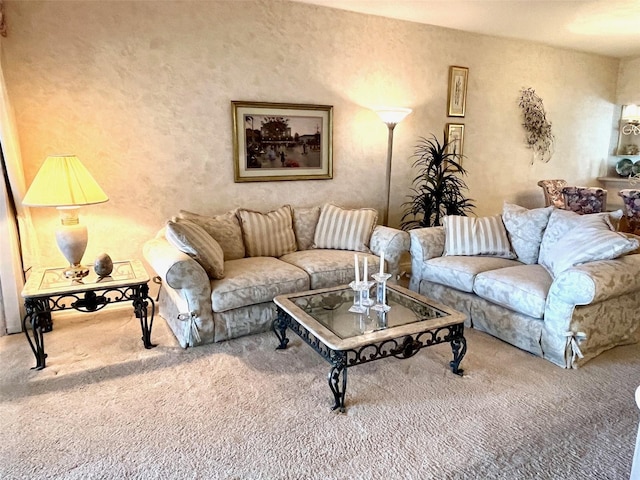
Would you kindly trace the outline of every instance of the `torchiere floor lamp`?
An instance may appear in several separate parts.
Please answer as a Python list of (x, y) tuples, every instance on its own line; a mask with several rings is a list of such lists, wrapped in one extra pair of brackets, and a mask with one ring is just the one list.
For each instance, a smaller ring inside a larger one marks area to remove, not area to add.
[(383, 225), (388, 226), (390, 199), (391, 168), (392, 162), (393, 136), (393, 132), (396, 125), (412, 112), (412, 110), (407, 108), (387, 108), (383, 109), (377, 109), (376, 112), (388, 127), (388, 143), (387, 158), (386, 181), (386, 205), (383, 216)]

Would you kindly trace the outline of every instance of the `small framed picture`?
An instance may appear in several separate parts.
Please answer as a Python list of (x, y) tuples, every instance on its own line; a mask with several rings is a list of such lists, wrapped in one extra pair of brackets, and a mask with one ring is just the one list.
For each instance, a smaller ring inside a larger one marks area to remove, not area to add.
[(321, 179), (332, 179), (332, 106), (300, 104), (268, 103), (232, 101), (234, 161), (234, 182), (249, 182)]
[(468, 76), (469, 69), (465, 67), (454, 66), (450, 66), (449, 73), (448, 100), (448, 116), (453, 117), (465, 117)]
[(450, 154), (457, 154), (461, 156), (463, 155), (464, 129), (464, 124), (450, 123), (446, 123), (446, 141), (447, 145), (445, 153)]

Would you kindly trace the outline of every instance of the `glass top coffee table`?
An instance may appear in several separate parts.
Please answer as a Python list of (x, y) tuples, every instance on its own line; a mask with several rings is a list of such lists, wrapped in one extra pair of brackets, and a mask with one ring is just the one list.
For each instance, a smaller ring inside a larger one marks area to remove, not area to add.
[(368, 309), (363, 313), (353, 313), (348, 310), (353, 306), (354, 290), (345, 286), (277, 296), (274, 300), (279, 313), (273, 323), (273, 329), (280, 342), (276, 349), (285, 349), (289, 341), (286, 330), (290, 329), (332, 365), (327, 379), (335, 401), (332, 409), (344, 412), (347, 380), (347, 368), (380, 359), (391, 357), (405, 359), (415, 355), (421, 348), (442, 343), (451, 343), (454, 359), (449, 363), (454, 374), (462, 375), (463, 371), (459, 366), (466, 352), (466, 341), (464, 337), (464, 324), (465, 316), (461, 313), (397, 285), (387, 285), (387, 303), (392, 308), (387, 312)]

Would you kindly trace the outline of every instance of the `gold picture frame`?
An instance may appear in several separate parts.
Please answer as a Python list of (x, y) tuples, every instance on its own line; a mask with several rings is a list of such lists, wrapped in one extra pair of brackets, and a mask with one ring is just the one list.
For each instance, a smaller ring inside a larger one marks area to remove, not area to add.
[[(456, 153), (462, 157), (463, 153), (464, 139), (464, 131), (465, 125), (457, 123), (446, 123), (446, 139), (445, 139), (447, 146), (445, 152), (447, 154), (456, 154)], [(462, 159), (461, 157), (460, 163)]]
[(468, 78), (469, 69), (465, 67), (455, 66), (450, 66), (449, 71), (448, 102), (448, 117), (464, 117), (466, 109), (466, 102)]
[(332, 147), (333, 106), (319, 105), (232, 101), (233, 138), (234, 154), (234, 182), (247, 182), (329, 179), (333, 178)]

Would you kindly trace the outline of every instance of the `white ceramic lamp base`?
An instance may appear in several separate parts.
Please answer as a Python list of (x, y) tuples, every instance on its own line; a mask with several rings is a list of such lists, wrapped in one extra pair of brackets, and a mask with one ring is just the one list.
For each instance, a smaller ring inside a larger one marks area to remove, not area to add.
[(89, 274), (89, 269), (81, 265), (82, 258), (86, 249), (88, 241), (88, 235), (86, 225), (79, 224), (78, 215), (78, 208), (59, 208), (61, 219), (61, 223), (56, 230), (55, 234), (58, 247), (71, 266), (64, 272), (67, 278), (82, 278)]

